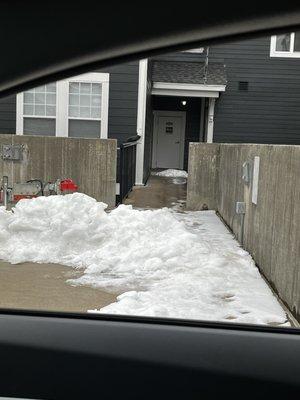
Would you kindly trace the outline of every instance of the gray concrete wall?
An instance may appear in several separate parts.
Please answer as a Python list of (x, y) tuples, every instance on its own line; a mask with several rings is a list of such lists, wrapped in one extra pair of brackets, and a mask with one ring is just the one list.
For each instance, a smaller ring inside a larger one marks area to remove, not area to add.
[[(187, 206), (193, 209), (197, 209), (197, 204), (201, 205), (202, 201), (206, 200), (210, 208), (217, 210), (241, 242), (243, 234), (243, 247), (250, 252), (262, 272), (297, 318), (300, 319), (300, 146), (268, 145), (242, 145), (226, 144), (214, 145), (194, 143), (191, 152), (188, 183), (188, 199)], [(252, 162), (255, 156), (260, 156), (260, 162), (258, 192), (258, 200), (256, 205), (252, 203), (252, 184), (246, 186), (242, 179), (242, 166), (245, 161)], [(235, 201), (244, 201), (246, 205), (245, 219), (243, 228), (241, 217), (235, 213)], [(201, 176), (209, 169), (210, 187), (206, 178)], [(217, 163), (211, 159), (219, 152)], [(215, 183), (217, 190), (207, 190), (207, 186), (212, 188)], [(217, 165), (215, 174), (211, 171)], [(191, 158), (194, 153), (194, 159), (193, 163)]]
[(187, 207), (192, 210), (213, 209), (217, 209), (218, 191), (219, 152), (220, 150), (220, 144), (203, 144), (199, 146), (199, 143), (190, 143), (189, 150), (188, 170), (187, 195)]
[(30, 179), (38, 178), (44, 181), (54, 181), (60, 178), (72, 178), (79, 187), (79, 191), (106, 203), (111, 207), (115, 206), (116, 186), (116, 160), (117, 142), (113, 139), (85, 139), (35, 136), (22, 136), (2, 134), (0, 137), (0, 150), (2, 153), (2, 144), (24, 144), (24, 155), (23, 160), (19, 162), (5, 161), (0, 156), (0, 180), (3, 175), (8, 175), (10, 183), (25, 182)]

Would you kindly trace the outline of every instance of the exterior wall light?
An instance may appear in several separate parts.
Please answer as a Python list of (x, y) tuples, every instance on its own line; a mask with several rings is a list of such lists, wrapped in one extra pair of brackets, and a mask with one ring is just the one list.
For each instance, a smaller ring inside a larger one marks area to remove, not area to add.
[(187, 102), (186, 100), (181, 100), (181, 104), (182, 106), (186, 106)]

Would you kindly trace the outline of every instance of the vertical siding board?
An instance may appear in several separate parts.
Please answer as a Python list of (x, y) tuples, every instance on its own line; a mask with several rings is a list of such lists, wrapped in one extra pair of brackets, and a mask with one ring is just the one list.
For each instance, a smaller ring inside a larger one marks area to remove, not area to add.
[[(139, 61), (129, 63), (121, 64), (111, 67), (107, 67), (98, 71), (101, 72), (110, 73), (109, 96), (108, 127), (108, 137), (117, 139), (120, 143), (124, 142), (128, 138), (137, 134), (137, 112), (138, 92), (139, 70)], [(125, 113), (122, 113), (123, 108), (129, 111)], [(120, 117), (118, 113), (121, 113)]]

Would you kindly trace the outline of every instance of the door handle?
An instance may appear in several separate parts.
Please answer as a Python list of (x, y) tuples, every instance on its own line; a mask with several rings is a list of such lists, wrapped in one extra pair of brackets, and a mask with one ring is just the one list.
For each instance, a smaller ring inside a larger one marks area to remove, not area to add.
[(175, 144), (179, 144), (180, 142), (181, 141), (176, 141)]

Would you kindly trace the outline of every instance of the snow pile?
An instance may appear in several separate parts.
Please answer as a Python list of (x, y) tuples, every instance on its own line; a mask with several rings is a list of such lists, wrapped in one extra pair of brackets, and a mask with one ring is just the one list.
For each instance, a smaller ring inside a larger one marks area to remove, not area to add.
[(168, 170), (159, 171), (161, 172), (156, 172), (155, 175), (163, 177), (178, 178), (186, 178), (188, 177), (188, 173), (187, 172), (183, 170), (173, 169), (166, 169)]
[(188, 238), (188, 242), (178, 241), (182, 244), (178, 249), (168, 241), (168, 249), (173, 251), (165, 261), (164, 273), (161, 280), (152, 283), (148, 290), (138, 291), (131, 291), (118, 296), (117, 302), (103, 308), (99, 311), (103, 313), (127, 314), (195, 319), (245, 323), (278, 325), (282, 324), (289, 326), (286, 315), (268, 286), (262, 278), (249, 253), (243, 250), (219, 219), (213, 211), (200, 211), (181, 214), (174, 213), (178, 222), (183, 222), (186, 230), (194, 236)]
[(171, 204), (171, 208), (173, 211), (180, 212), (184, 211), (184, 210), (186, 206), (186, 200), (183, 200), (179, 199), (175, 202), (172, 202)]
[(172, 181), (173, 184), (178, 185), (186, 184), (187, 182), (187, 180), (183, 178), (173, 178)]
[(168, 209), (140, 211), (128, 206), (121, 205), (110, 213), (105, 212), (106, 205), (80, 193), (75, 193), (70, 195), (45, 197), (29, 200), (21, 200), (12, 212), (0, 208), (0, 258), (13, 263), (29, 261), (43, 263), (59, 263), (82, 269), (82, 276), (70, 282), (74, 285), (88, 285), (124, 293), (118, 297), (117, 302), (104, 308), (99, 312), (110, 313), (217, 320), (266, 324), (270, 323), (283, 324), (286, 319), (285, 314), (270, 290), (262, 279), (249, 254), (240, 248), (238, 244), (213, 212), (192, 212), (181, 214), (173, 212)]

